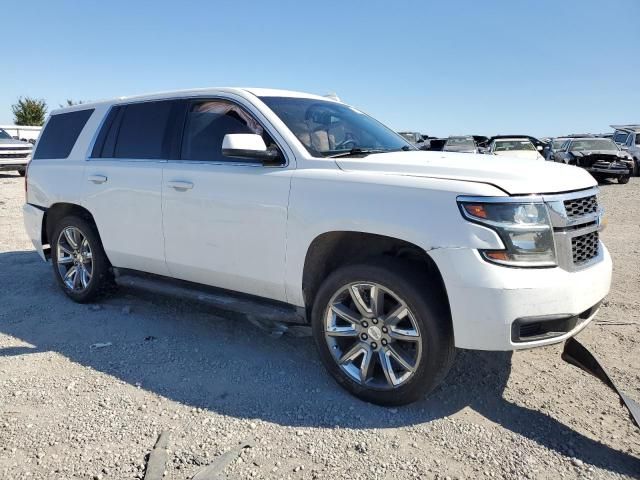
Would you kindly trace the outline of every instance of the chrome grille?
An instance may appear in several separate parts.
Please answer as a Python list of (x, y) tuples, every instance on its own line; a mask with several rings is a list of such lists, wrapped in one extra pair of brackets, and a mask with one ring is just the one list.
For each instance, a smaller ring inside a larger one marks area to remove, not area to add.
[(575, 237), (571, 239), (573, 260), (574, 264), (579, 265), (586, 263), (598, 255), (599, 245), (599, 236), (597, 230), (586, 234)]
[(573, 218), (596, 212), (598, 207), (597, 198), (595, 195), (591, 196), (568, 200), (564, 201), (565, 210), (568, 218)]
[(603, 254), (599, 248), (598, 232), (601, 228), (602, 208), (598, 205), (597, 196), (598, 191), (596, 187), (585, 190), (565, 193), (544, 195), (543, 199), (547, 206), (553, 230), (558, 266), (568, 271), (575, 271), (587, 268), (599, 260)]

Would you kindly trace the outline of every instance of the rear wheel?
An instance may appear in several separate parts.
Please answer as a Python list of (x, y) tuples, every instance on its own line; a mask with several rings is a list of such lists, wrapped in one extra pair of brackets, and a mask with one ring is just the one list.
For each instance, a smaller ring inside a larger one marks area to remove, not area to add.
[(630, 179), (630, 176), (628, 175), (624, 175), (626, 176), (622, 176), (618, 177), (618, 183), (621, 184), (625, 184), (629, 183)]
[(403, 405), (419, 399), (438, 385), (446, 375), (452, 363), (455, 353), (449, 313), (444, 301), (427, 277), (402, 261), (381, 259), (371, 264), (345, 266), (334, 272), (324, 281), (317, 295), (312, 314), (313, 334), (323, 363), (340, 385), (363, 400), (382, 405)]
[(22, 168), (17, 170), (20, 176), (24, 177), (26, 174), (26, 169), (24, 168)]
[(113, 287), (114, 282), (110, 264), (105, 254), (96, 227), (84, 219), (76, 216), (70, 216), (62, 218), (55, 227), (51, 237), (53, 241), (51, 251), (54, 274), (57, 281), (67, 296), (80, 303), (90, 302), (99, 298)]

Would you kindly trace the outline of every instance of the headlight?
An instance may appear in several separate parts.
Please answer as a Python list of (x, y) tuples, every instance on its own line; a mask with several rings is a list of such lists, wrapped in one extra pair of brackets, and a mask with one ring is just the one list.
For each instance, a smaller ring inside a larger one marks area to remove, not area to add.
[(481, 255), (488, 261), (503, 265), (518, 267), (551, 267), (556, 265), (556, 258), (553, 231), (546, 206), (543, 202), (504, 202), (497, 199), (489, 201), (485, 200), (481, 201), (463, 200), (459, 201), (460, 210), (465, 218), (471, 221), (488, 227), (497, 232), (505, 246), (505, 250), (480, 250)]

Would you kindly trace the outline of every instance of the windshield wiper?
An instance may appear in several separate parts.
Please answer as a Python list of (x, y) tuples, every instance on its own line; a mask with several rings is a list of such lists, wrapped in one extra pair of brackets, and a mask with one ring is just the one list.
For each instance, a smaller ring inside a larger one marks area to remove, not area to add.
[(377, 153), (383, 153), (389, 150), (379, 149), (356, 148), (352, 148), (351, 150), (338, 153), (328, 156), (328, 158), (337, 158), (358, 155), (367, 155)]

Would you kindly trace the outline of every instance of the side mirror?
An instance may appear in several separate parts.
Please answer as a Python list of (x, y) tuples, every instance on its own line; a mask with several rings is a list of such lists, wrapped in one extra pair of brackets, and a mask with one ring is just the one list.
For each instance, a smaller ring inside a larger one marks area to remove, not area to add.
[(621, 145), (620, 148), (622, 150), (629, 150), (629, 146), (625, 145)]
[(420, 138), (418, 139), (417, 139), (416, 143), (424, 143), (424, 139)]
[(265, 163), (281, 163), (281, 159), (279, 151), (272, 149), (268, 149), (262, 137), (257, 134), (226, 134), (223, 139), (222, 146), (222, 155), (235, 158), (246, 158), (256, 160)]
[(543, 151), (543, 146), (539, 145), (536, 147), (538, 151)]

